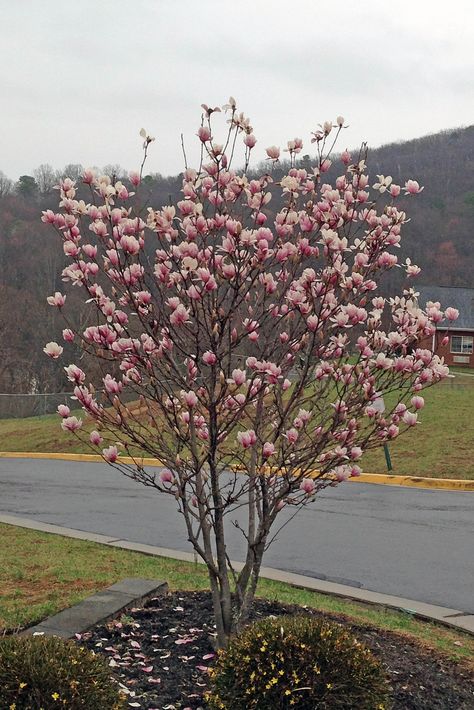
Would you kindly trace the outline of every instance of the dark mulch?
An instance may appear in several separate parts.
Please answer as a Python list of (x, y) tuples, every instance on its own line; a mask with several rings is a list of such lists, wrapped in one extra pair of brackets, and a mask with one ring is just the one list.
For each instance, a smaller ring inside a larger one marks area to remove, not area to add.
[[(213, 663), (213, 649), (210, 637), (213, 631), (211, 600), (208, 594), (203, 592), (179, 592), (151, 600), (144, 608), (131, 610), (129, 617), (96, 628), (82, 637), (80, 642), (95, 650), (101, 650), (110, 660), (111, 669), (118, 680), (130, 692), (128, 706), (150, 710), (196, 710), (204, 706), (202, 696), (207, 687), (207, 668)], [(356, 637), (372, 650), (386, 668), (392, 690), (393, 710), (474, 710), (474, 674), (466, 668), (397, 634), (366, 625), (350, 624), (344, 617), (325, 613), (324, 617), (334, 619), (350, 629)], [(290, 606), (267, 600), (257, 600), (252, 619), (303, 611), (300, 607)], [(305, 613), (321, 616), (321, 612), (305, 608)]]

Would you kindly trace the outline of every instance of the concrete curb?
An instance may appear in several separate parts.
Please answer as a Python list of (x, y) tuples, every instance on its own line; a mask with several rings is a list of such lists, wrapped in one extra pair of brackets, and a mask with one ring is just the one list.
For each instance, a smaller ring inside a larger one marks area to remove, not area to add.
[[(411, 614), (416, 617), (450, 627), (463, 632), (474, 635), (474, 615), (457, 610), (399, 597), (362, 589), (262, 566), (261, 573), (262, 578), (325, 594), (360, 602), (382, 606)], [(1, 523), (93, 542), (153, 556), (168, 558), (195, 563), (196, 559), (193, 553), (174, 550), (119, 539), (104, 535), (66, 528), (56, 525), (10, 515), (0, 514)], [(241, 569), (242, 563), (232, 562), (236, 569)]]
[(34, 635), (57, 636), (64, 638), (74, 638), (76, 634), (80, 634), (132, 607), (142, 605), (147, 599), (167, 593), (168, 586), (166, 582), (141, 578), (126, 578), (93, 595), (88, 597), (79, 603), (43, 620), (40, 624), (30, 627), (23, 631), (20, 635), (30, 636)]
[[(363, 473), (358, 477), (349, 479), (349, 483), (365, 483), (394, 486), (413, 487), (428, 489), (437, 489), (459, 491), (474, 491), (474, 480), (452, 479), (441, 479), (425, 477), (371, 473)], [(94, 462), (105, 463), (104, 459), (100, 455), (86, 454), (48, 453), (26, 452), (8, 452), (0, 452), (0, 458), (50, 459), (83, 462)], [(144, 466), (159, 467), (163, 465), (159, 460), (150, 458), (120, 456), (117, 463), (134, 464), (139, 463)]]
[(393, 486), (413, 487), (436, 490), (457, 491), (469, 491), (474, 492), (474, 480), (452, 479), (440, 479), (425, 477), (418, 477), (403, 475), (380, 474), (368, 473), (362, 473), (358, 478), (350, 478), (348, 482), (355, 482), (377, 484)]
[[(61, 460), (81, 462), (91, 462), (106, 463), (104, 458), (100, 455), (90, 454), (60, 453), (20, 452), (0, 452), (0, 458), (21, 458), (32, 459), (55, 460)], [(156, 459), (138, 456), (134, 458), (126, 456), (121, 456), (118, 460), (119, 463), (132, 464), (140, 463), (141, 465), (161, 467), (163, 464)]]

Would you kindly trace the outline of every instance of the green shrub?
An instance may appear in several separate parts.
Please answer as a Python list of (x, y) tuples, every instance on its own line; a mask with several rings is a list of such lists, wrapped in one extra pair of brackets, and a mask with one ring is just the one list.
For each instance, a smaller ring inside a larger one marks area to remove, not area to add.
[(388, 686), (382, 667), (369, 651), (339, 625), (307, 616), (300, 615), (266, 619), (251, 625), (230, 641), (227, 650), (219, 652), (215, 665), (210, 671), (211, 687), (205, 699), (213, 710), (283, 710), (296, 708), (300, 710), (344, 709), (351, 710), (381, 710), (387, 708)]
[(0, 639), (0, 710), (54, 710), (58, 709), (79, 710), (118, 710), (123, 707), (123, 702), (117, 686), (111, 679), (110, 671), (104, 659), (70, 641), (54, 637), (35, 636), (31, 637), (6, 636)]

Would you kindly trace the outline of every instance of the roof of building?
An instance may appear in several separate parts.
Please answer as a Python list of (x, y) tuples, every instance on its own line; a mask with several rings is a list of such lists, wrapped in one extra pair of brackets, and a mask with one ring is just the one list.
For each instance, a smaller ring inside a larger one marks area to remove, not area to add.
[[(416, 286), (416, 289), (419, 293), (419, 305), (424, 308), (427, 301), (436, 301), (440, 302), (442, 308), (453, 307), (459, 310), (459, 318), (453, 323), (453, 327), (449, 330), (474, 330), (474, 288), (449, 287), (433, 286)], [(446, 320), (440, 326), (441, 329), (446, 328)]]

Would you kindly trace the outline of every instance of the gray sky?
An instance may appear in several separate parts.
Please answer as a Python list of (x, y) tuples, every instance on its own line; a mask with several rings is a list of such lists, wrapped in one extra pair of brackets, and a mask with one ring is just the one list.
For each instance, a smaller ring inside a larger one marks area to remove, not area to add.
[(180, 132), (184, 132), (191, 164), (201, 102), (222, 105), (231, 93), (251, 120), (258, 140), (254, 160), (264, 158), (264, 147), (302, 136), (307, 152), (311, 152), (309, 134), (321, 122), (342, 114), (349, 124), (339, 148), (352, 147), (366, 139), (372, 146), (474, 123), (474, 3), (470, 0), (399, 0), (395, 2), (296, 0), (81, 0), (66, 2), (55, 0), (0, 0), (0, 67), (2, 92), (0, 170), (15, 179), (45, 162), (58, 168), (72, 161), (86, 166), (119, 163), (128, 169), (137, 168), (141, 157), (139, 131), (142, 126), (156, 136), (147, 170), (168, 175), (181, 171)]

